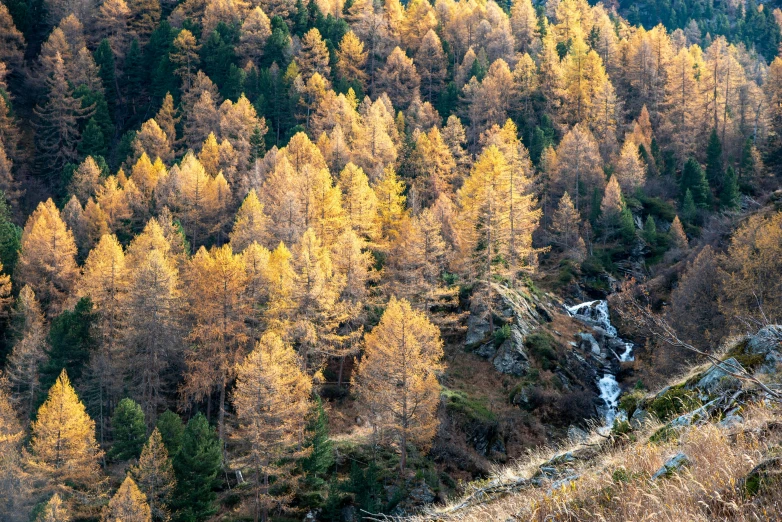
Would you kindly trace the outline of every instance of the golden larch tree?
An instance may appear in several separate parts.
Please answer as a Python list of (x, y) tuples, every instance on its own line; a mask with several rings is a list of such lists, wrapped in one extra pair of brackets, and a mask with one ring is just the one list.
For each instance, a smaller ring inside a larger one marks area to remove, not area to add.
[(513, 170), (497, 146), (491, 144), (482, 154), (475, 164), (471, 173), (458, 193), (460, 212), (457, 223), (463, 258), (473, 275), (489, 281), (494, 273), (507, 273), (513, 276), (525, 263), (534, 252), (531, 238), (539, 220), (540, 210), (534, 209), (534, 198), (525, 192), (529, 183), (523, 171)]
[(149, 424), (153, 423), (157, 413), (157, 408), (162, 404), (164, 391), (169, 385), (163, 372), (178, 353), (181, 305), (180, 301), (179, 272), (175, 257), (159, 223), (153, 218), (146, 226), (143, 232), (131, 242), (125, 259), (128, 270), (127, 289), (123, 301), (123, 308), (134, 312), (126, 315), (127, 322), (123, 330), (123, 340), (128, 356), (138, 362), (133, 377), (137, 399), (143, 408)]
[(237, 51), (240, 56), (246, 60), (252, 61), (255, 65), (259, 65), (259, 59), (261, 58), (266, 42), (272, 33), (269, 17), (264, 12), (260, 6), (256, 6), (247, 16), (242, 24), (241, 28), (239, 44)]
[(782, 269), (782, 211), (769, 214), (757, 214), (752, 216), (733, 234), (727, 253), (720, 259), (722, 267), (724, 300), (720, 304), (727, 317), (744, 318), (761, 323), (766, 320), (777, 321), (782, 315), (782, 284), (778, 275)]
[(325, 247), (312, 229), (308, 229), (293, 248), (293, 268), (295, 275), (292, 296), (297, 304), (293, 316), (294, 321), (293, 336), (306, 368), (318, 370), (324, 356), (339, 356), (346, 340), (337, 334), (337, 327), (349, 318), (350, 314), (344, 303), (338, 300), (345, 283), (342, 275), (334, 271), (329, 250)]
[(643, 162), (638, 151), (638, 146), (633, 140), (626, 140), (618, 157), (615, 163), (615, 175), (620, 186), (624, 194), (634, 194), (636, 190), (643, 187), (646, 179), (646, 166)]
[(31, 426), (32, 435), (30, 444), (31, 450), (29, 464), (57, 485), (72, 484), (82, 487), (94, 487), (100, 476), (99, 462), (103, 454), (95, 440), (95, 423), (88, 415), (84, 406), (77, 396), (64, 369), (49, 392), (47, 399), (38, 410), (36, 419)]
[(680, 219), (678, 215), (676, 215), (671, 225), (670, 232), (671, 241), (674, 247), (677, 248), (684, 249), (688, 247), (688, 240), (682, 224)]
[(10, 522), (25, 522), (29, 520), (28, 510), (32, 483), (31, 477), (25, 470), (22, 455), (22, 445), (26, 432), (22, 427), (11, 399), (4, 376), (0, 375), (0, 491), (4, 492), (0, 500), (0, 519)]
[(122, 377), (129, 361), (125, 359), (122, 349), (122, 336), (127, 312), (123, 307), (127, 285), (127, 277), (124, 250), (115, 236), (106, 234), (101, 237), (97, 245), (90, 252), (84, 265), (82, 277), (76, 287), (77, 297), (89, 297), (98, 316), (97, 331), (100, 350), (92, 354), (91, 368), (99, 406), (98, 423), (101, 443), (103, 442), (110, 413), (110, 405), (116, 403), (121, 391)]
[(39, 304), (33, 291), (29, 285), (25, 285), (19, 293), (14, 313), (18, 339), (7, 359), (5, 371), (9, 382), (12, 386), (12, 395), (20, 411), (28, 417), (33, 410), (39, 386), (39, 367), (46, 359), (46, 344), (47, 327)]
[(339, 44), (339, 48), (337, 52), (337, 69), (341, 77), (347, 82), (357, 82), (363, 89), (365, 86), (367, 75), (364, 71), (364, 67), (367, 60), (368, 53), (364, 49), (364, 43), (356, 35), (353, 31), (348, 31), (343, 37)]
[(278, 505), (285, 505), (292, 499), (290, 495), (272, 495), (270, 491), (270, 478), (275, 477), (275, 484), (285, 483), (290, 477), (290, 473), (295, 461), (290, 458), (302, 455), (301, 442), (307, 417), (313, 406), (311, 399), (312, 383), (308, 376), (302, 371), (299, 359), (291, 346), (285, 343), (276, 333), (266, 332), (255, 348), (237, 368), (237, 380), (233, 400), (239, 426), (236, 432), (238, 442), (248, 448), (240, 462), (252, 470), (254, 486), (253, 510), (255, 520), (267, 521), (270, 509)]
[(103, 522), (151, 522), (151, 511), (144, 494), (138, 488), (131, 476), (127, 475), (120, 487), (109, 502), (105, 510), (102, 518)]
[(551, 230), (557, 237), (556, 242), (565, 250), (572, 248), (576, 243), (579, 237), (579, 228), (581, 221), (581, 217), (573, 204), (568, 192), (565, 192), (560, 200), (552, 218)]
[(401, 222), (405, 219), (407, 211), (405, 206), (406, 198), (404, 195), (405, 187), (405, 182), (399, 179), (393, 167), (388, 167), (383, 171), (383, 175), (373, 187), (378, 203), (377, 207), (378, 211), (377, 218), (380, 231), (380, 237), (384, 243), (395, 240), (399, 232)]
[(36, 520), (38, 522), (71, 522), (71, 517), (69, 511), (59, 495), (55, 492), (46, 504)]
[(302, 37), (300, 50), (296, 57), (296, 61), (301, 72), (304, 82), (308, 80), (316, 73), (320, 74), (323, 78), (328, 78), (331, 72), (329, 64), (329, 53), (326, 44), (317, 28), (312, 28)]
[(366, 240), (373, 240), (377, 238), (378, 224), (376, 219), (378, 202), (375, 192), (370, 188), (368, 178), (362, 169), (352, 163), (348, 163), (341, 172), (339, 178), (339, 186), (344, 197), (344, 209), (351, 228), (362, 238)]
[(137, 464), (131, 467), (130, 473), (139, 489), (145, 496), (150, 509), (152, 519), (156, 522), (168, 522), (171, 518), (168, 506), (171, 501), (176, 482), (171, 461), (159, 430), (155, 428), (143, 448)]
[(51, 198), (45, 202), (41, 202), (28, 219), (23, 232), (16, 271), (20, 284), (29, 284), (49, 316), (59, 312), (72, 289), (79, 272), (76, 260), (77, 247), (72, 233), (67, 227)]
[(605, 178), (598, 144), (589, 129), (578, 123), (564, 136), (556, 151), (556, 165), (552, 173), (552, 192), (556, 197), (567, 191), (574, 200), (576, 209), (583, 214), (588, 210), (590, 197), (595, 189), (602, 190), (605, 185)]
[(392, 297), (378, 325), (365, 338), (365, 352), (358, 370), (358, 392), (377, 427), (390, 433), (395, 439), (401, 454), (400, 467), (403, 472), (406, 468), (408, 443), (425, 450), (429, 447), (439, 424), (436, 414), (440, 394), (436, 374), (442, 370), (443, 345), (438, 328), (427, 319), (424, 313), (414, 310), (409, 302)]
[(246, 344), (247, 332), (245, 321), (250, 314), (249, 303), (244, 299), (247, 282), (243, 256), (233, 253), (230, 245), (224, 245), (220, 248), (214, 248), (211, 252), (202, 247), (189, 262), (186, 276), (188, 285), (189, 312), (194, 324), (189, 336), (193, 346), (186, 354), (187, 372), (183, 391), (185, 395), (199, 401), (209, 397), (214, 392), (218, 392), (218, 433), (221, 441), (225, 442), (225, 420), (226, 390), (234, 375), (234, 370), (243, 355), (242, 350)]
[(99, 167), (92, 156), (88, 156), (79, 166), (74, 173), (69, 186), (69, 192), (77, 197), (81, 203), (86, 203), (87, 199), (95, 194), (100, 183), (101, 171)]
[(240, 253), (252, 243), (256, 242), (262, 245), (266, 244), (270, 241), (269, 224), (269, 218), (264, 212), (264, 205), (260, 201), (255, 190), (251, 189), (242, 204), (237, 213), (232, 231), (230, 235), (230, 240), (232, 248), (235, 252)]

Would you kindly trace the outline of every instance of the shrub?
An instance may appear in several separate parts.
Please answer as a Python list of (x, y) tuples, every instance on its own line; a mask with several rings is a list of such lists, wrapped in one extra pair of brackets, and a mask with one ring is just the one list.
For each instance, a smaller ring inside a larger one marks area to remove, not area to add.
[(691, 411), (703, 405), (695, 392), (679, 386), (671, 388), (649, 402), (647, 409), (653, 413), (662, 421), (666, 421), (674, 416), (682, 413)]
[(481, 422), (492, 422), (496, 420), (496, 415), (485, 406), (480, 400), (467, 396), (464, 392), (460, 391), (443, 388), (441, 392), (441, 397), (445, 400), (446, 408), (450, 411), (464, 416), (469, 420), (475, 420)]
[(619, 403), (619, 407), (627, 413), (628, 417), (631, 417), (638, 408), (644, 399), (645, 395), (643, 391), (636, 389), (621, 396)]
[(525, 344), (530, 352), (541, 364), (544, 370), (552, 370), (556, 368), (557, 354), (554, 348), (554, 339), (548, 332), (536, 332), (526, 337)]
[(494, 343), (495, 347), (501, 346), (505, 341), (511, 337), (511, 328), (509, 324), (505, 324), (500, 328), (496, 329), (494, 333)]

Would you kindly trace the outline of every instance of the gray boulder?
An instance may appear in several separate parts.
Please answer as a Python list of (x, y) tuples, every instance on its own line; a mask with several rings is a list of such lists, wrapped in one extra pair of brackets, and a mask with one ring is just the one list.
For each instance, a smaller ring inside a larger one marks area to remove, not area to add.
[(648, 422), (652, 421), (655, 416), (647, 411), (640, 408), (637, 408), (633, 413), (630, 419), (630, 423), (633, 428), (639, 428), (644, 426)]
[(494, 345), (493, 340), (480, 346), (475, 352), (479, 356), (487, 359), (491, 359), (497, 354), (497, 349)]
[(582, 429), (576, 426), (571, 425), (568, 429), (568, 438), (574, 443), (581, 443), (589, 441), (589, 434)]
[[(734, 387), (740, 387), (741, 383), (728, 374), (728, 370), (732, 373), (741, 374), (745, 372), (744, 368), (735, 358), (731, 357), (720, 364), (719, 366), (715, 365), (708, 370), (695, 385), (694, 387), (707, 393), (711, 393), (719, 387), (725, 387), (727, 383)], [(729, 379), (730, 383), (725, 382)]]
[(782, 364), (782, 325), (771, 325), (763, 328), (750, 338), (747, 345), (747, 352), (751, 354), (765, 355), (765, 363), (760, 370), (765, 373), (772, 373), (776, 371), (778, 365)]
[(524, 347), (524, 339), (522, 334), (517, 327), (513, 326), (511, 329), (511, 336), (503, 342), (498, 349), (493, 361), (495, 368), (501, 373), (517, 376), (521, 376), (526, 374), (530, 367), (529, 358)]
[(425, 481), (422, 481), (412, 489), (411, 488), (408, 498), (412, 504), (420, 506), (430, 504), (436, 499), (436, 495)]
[(668, 425), (672, 427), (683, 427), (692, 425), (709, 417), (711, 407), (718, 402), (719, 398), (712, 401), (690, 412), (684, 414), (672, 420)]
[(585, 351), (590, 351), (596, 355), (601, 355), (601, 349), (599, 344), (595, 338), (591, 333), (585, 333), (583, 332), (578, 334), (581, 340), (581, 348)]
[(687, 455), (683, 453), (677, 453), (677, 454), (668, 459), (664, 464), (651, 478), (653, 480), (657, 480), (661, 478), (666, 477), (678, 472), (682, 469), (689, 465), (691, 461)]

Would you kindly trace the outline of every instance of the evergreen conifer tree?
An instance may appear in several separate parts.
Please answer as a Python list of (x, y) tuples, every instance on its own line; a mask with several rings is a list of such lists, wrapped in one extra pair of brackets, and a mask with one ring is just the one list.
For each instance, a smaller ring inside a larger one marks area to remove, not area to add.
[(720, 208), (727, 210), (731, 210), (736, 208), (739, 202), (739, 192), (737, 175), (733, 167), (729, 166), (725, 174), (720, 192)]
[(178, 521), (197, 522), (206, 520), (217, 512), (215, 488), (218, 482), (217, 478), (222, 462), (222, 453), (216, 431), (209, 425), (205, 416), (199, 413), (188, 422), (182, 437), (182, 445), (173, 462), (177, 483), (172, 506), (176, 512)]
[(112, 425), (114, 442), (109, 455), (116, 460), (126, 460), (139, 457), (146, 438), (146, 427), (143, 410), (133, 399), (123, 398), (118, 404), (112, 417)]
[(697, 160), (691, 157), (687, 160), (682, 171), (680, 186), (681, 194), (686, 197), (686, 192), (690, 190), (693, 201), (698, 208), (709, 208), (711, 204), (711, 192), (708, 181), (704, 172)]

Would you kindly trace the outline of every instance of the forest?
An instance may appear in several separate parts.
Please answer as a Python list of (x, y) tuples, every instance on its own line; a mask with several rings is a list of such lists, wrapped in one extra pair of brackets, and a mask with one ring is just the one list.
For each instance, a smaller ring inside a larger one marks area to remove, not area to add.
[[(601, 418), (594, 383), (573, 369), (575, 325), (564, 304), (605, 298), (618, 310), (630, 297), (688, 345), (710, 353), (732, 336), (782, 320), (782, 104), (781, 9), (755, 0), (601, 0), (24, 0), (1, 0), (0, 16), (0, 520), (11, 522), (120, 521), (357, 521), (374, 512), (404, 516), (467, 491), (466, 483), (488, 477), (492, 462), (507, 462)], [(653, 390), (696, 359), (634, 328), (623, 313), (619, 332), (637, 345), (635, 365), (618, 373), (623, 393)], [(524, 313), (541, 323), (528, 331), (516, 330)]]

